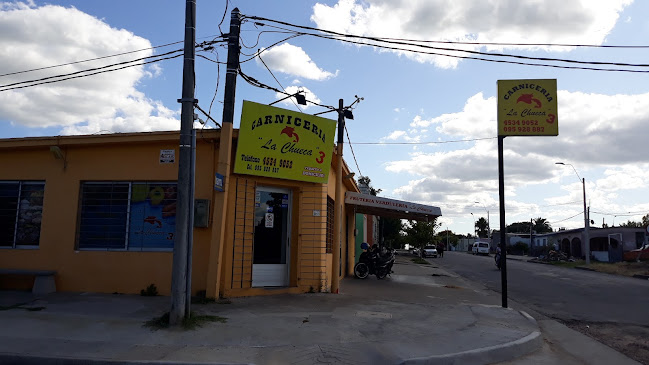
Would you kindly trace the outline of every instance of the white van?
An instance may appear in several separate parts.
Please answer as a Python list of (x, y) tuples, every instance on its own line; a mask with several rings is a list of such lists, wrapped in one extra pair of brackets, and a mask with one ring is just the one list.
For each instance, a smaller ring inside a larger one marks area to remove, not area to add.
[(472, 246), (472, 252), (475, 256), (475, 254), (484, 255), (489, 255), (489, 252), (490, 246), (488, 242), (474, 242)]

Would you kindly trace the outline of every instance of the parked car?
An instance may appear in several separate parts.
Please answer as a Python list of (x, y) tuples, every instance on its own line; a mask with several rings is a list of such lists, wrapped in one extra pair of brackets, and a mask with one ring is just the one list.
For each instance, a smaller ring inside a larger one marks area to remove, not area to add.
[(422, 252), (422, 257), (430, 257), (437, 258), (438, 254), (436, 247), (432, 245), (427, 245), (429, 246), (425, 246)]
[(475, 254), (482, 255), (489, 255), (490, 246), (489, 243), (485, 242), (474, 242), (472, 248), (472, 252), (475, 256)]
[(640, 260), (649, 260), (649, 244), (645, 244), (644, 246), (638, 249), (633, 250), (629, 251), (623, 253), (623, 257), (624, 261), (634, 261), (638, 260), (638, 255)]
[(419, 256), (419, 250), (418, 248), (414, 248), (413, 250), (412, 248), (412, 254), (416, 256)]

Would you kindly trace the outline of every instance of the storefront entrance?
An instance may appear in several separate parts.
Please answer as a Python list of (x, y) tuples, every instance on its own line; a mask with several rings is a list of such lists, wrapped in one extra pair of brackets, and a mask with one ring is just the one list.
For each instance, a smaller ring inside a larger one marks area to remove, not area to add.
[(289, 280), (289, 266), (290, 240), (289, 236), (290, 224), (291, 192), (287, 189), (264, 187), (257, 187), (255, 192), (254, 245), (252, 280), (252, 287), (269, 287), (288, 286)]

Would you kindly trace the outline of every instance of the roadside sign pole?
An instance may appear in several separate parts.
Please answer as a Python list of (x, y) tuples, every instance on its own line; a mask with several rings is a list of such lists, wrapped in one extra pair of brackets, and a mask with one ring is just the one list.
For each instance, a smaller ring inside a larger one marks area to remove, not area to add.
[(505, 201), (504, 182), (503, 143), (505, 136), (498, 136), (498, 159), (499, 181), (499, 193), (500, 215), (500, 232), (501, 264), (501, 285), (502, 305), (503, 309), (508, 307), (507, 300), (507, 272), (506, 249), (506, 234), (505, 211)]

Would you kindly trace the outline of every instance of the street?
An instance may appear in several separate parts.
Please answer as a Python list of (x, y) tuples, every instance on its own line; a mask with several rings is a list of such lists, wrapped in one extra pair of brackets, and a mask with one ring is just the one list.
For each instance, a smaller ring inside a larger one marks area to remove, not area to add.
[[(649, 330), (649, 281), (569, 268), (538, 264), (512, 259), (507, 259), (507, 272), (509, 307), (519, 303), (541, 314), (557, 320), (598, 340), (644, 363), (649, 363), (649, 347), (647, 341)], [(476, 256), (463, 252), (446, 252), (444, 258), (428, 259), (439, 266), (452, 271), (477, 284), (482, 284), (492, 291), (501, 292), (501, 274), (494, 264), (493, 256)]]

